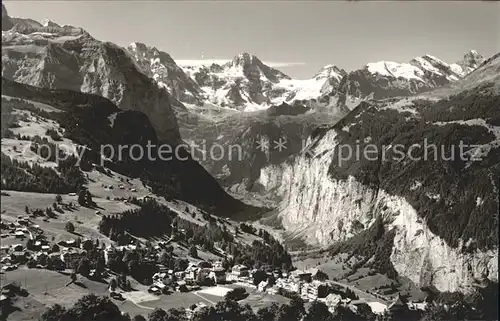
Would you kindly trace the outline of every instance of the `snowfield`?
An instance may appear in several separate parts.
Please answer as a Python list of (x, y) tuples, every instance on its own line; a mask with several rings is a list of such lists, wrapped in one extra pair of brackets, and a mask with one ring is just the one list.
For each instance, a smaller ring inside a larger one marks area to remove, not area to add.
[(379, 61), (381, 62), (371, 63), (367, 64), (366, 69), (367, 67), (368, 71), (374, 74), (379, 74), (383, 76), (399, 78), (412, 79), (423, 81), (421, 77), (424, 73), (419, 68), (407, 63), (402, 63), (402, 64), (390, 61)]

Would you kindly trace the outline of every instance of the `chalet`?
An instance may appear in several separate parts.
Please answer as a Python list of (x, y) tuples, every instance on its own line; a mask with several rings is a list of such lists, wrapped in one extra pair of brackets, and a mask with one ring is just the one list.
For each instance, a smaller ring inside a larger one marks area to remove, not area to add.
[(148, 292), (156, 295), (161, 295), (161, 293), (162, 293), (160, 288), (159, 288), (155, 285), (151, 286), (148, 290)]
[(155, 287), (159, 289), (161, 293), (165, 294), (166, 293), (168, 289), (166, 285), (163, 282), (159, 281), (160, 282), (155, 282), (153, 285), (153, 287)]
[(319, 292), (320, 288), (326, 285), (322, 282), (316, 280), (310, 283), (304, 283), (301, 288), (300, 294), (302, 298), (301, 299), (314, 301), (314, 300), (318, 299), (320, 293)]
[(413, 302), (408, 302), (407, 304), (410, 310), (419, 310), (424, 311), (426, 309), (427, 305), (427, 303), (425, 302), (415, 302), (411, 301)]
[(67, 266), (73, 262), (79, 260), (85, 253), (85, 251), (77, 249), (71, 249), (73, 250), (68, 250), (61, 253), (60, 256), (61, 261), (65, 263), (66, 265)]
[(316, 268), (314, 268), (309, 271), (312, 275), (312, 279), (315, 280), (322, 281), (326, 281), (328, 278), (328, 276), (322, 271)]
[(404, 300), (403, 300), (399, 294), (395, 300), (388, 308), (389, 312), (394, 314), (405, 310), (409, 308), (408, 307)]
[(225, 283), (226, 281), (226, 272), (224, 268), (220, 267), (218, 268), (213, 268), (211, 272), (210, 270), (209, 277), (210, 278), (212, 278), (215, 282), (217, 284)]
[(8, 297), (11, 297), (15, 295), (20, 291), (20, 285), (14, 282), (12, 282), (2, 286), (1, 293), (1, 295)]
[(335, 307), (339, 305), (341, 302), (342, 298), (340, 295), (332, 293), (331, 293), (329, 294), (328, 294), (324, 300), (325, 300), (325, 304), (330, 307), (331, 306)]
[(118, 246), (117, 249), (121, 251), (130, 250), (135, 250), (137, 249), (137, 245), (133, 244), (127, 244), (129, 245)]
[(0, 310), (5, 311), (9, 308), (10, 304), (10, 299), (6, 296), (2, 294), (0, 296)]
[(182, 292), (186, 292), (188, 291), (187, 284), (185, 281), (178, 281), (177, 284), (176, 289), (175, 287), (176, 291)]
[(166, 285), (170, 285), (172, 282), (172, 278), (167, 273), (163, 272), (161, 273), (155, 273), (152, 278), (154, 282), (160, 282)]
[(168, 269), (165, 265), (161, 264), (156, 264), (156, 266), (158, 270), (159, 273), (165, 273), (169, 270)]
[(200, 270), (196, 265), (190, 264), (190, 266), (188, 266), (184, 272), (184, 274), (183, 279), (189, 282), (193, 282), (197, 277), (199, 269)]
[(167, 276), (167, 274), (163, 272), (162, 273), (158, 272), (159, 273), (155, 273), (152, 278), (155, 282), (157, 280), (162, 280), (166, 278)]
[(197, 266), (200, 268), (212, 268), (212, 264), (208, 262), (204, 261), (200, 261), (202, 262), (199, 262)]
[(11, 258), (12, 262), (16, 263), (20, 263), (22, 264), (26, 263), (28, 259), (31, 255), (29, 252), (17, 251), (15, 251), (11, 253)]
[(83, 249), (88, 248), (92, 248), (94, 244), (94, 242), (93, 241), (89, 239), (87, 239), (83, 240), (80, 244), (80, 248)]
[(223, 262), (221, 261), (215, 261), (213, 264), (213, 268), (223, 268)]
[[(205, 284), (206, 282), (211, 283), (213, 279), (214, 278), (210, 278), (212, 271), (210, 268), (200, 268), (198, 271), (197, 277), (197, 281), (201, 284)], [(188, 280), (186, 279), (185, 279), (186, 281)]]
[(33, 256), (34, 260), (39, 264), (42, 262), (47, 262), (48, 258), (49, 258), (49, 254), (46, 252), (36, 252)]
[(116, 258), (119, 253), (118, 252), (114, 247), (107, 247), (104, 251), (104, 253), (105, 263), (108, 264), (109, 260), (112, 260)]
[(312, 281), (312, 274), (311, 272), (307, 272), (300, 270), (295, 270), (290, 273), (291, 278), (295, 281), (310, 282)]
[(276, 282), (276, 286), (277, 288), (281, 288), (285, 290), (298, 293), (300, 290), (301, 286), (299, 282), (294, 281), (290, 279), (278, 279)]
[(228, 281), (237, 281), (249, 276), (249, 269), (247, 266), (241, 265), (236, 265), (232, 267), (231, 271), (227, 276)]
[(21, 239), (25, 237), (24, 233), (21, 231), (15, 231), (14, 234), (16, 238), (20, 238)]
[(11, 247), (12, 250), (15, 251), (22, 251), (24, 248), (25, 247), (21, 244), (12, 244)]
[(270, 288), (269, 282), (267, 281), (262, 281), (258, 284), (257, 288), (259, 292), (266, 292), (267, 289)]
[(70, 239), (68, 240), (63, 240), (58, 243), (60, 245), (66, 247), (74, 247), (76, 244), (77, 243), (75, 239)]
[(25, 226), (28, 226), (30, 223), (31, 222), (27, 219), (22, 218), (24, 219), (18, 219), (17, 222), (19, 225)]

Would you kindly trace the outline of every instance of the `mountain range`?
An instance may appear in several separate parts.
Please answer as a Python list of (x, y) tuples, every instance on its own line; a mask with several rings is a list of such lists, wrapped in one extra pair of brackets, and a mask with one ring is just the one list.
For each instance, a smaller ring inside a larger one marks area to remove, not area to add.
[(350, 110), (361, 101), (369, 99), (377, 99), (421, 93), (450, 83), (462, 78), (477, 67), (485, 59), (475, 50), (466, 53), (460, 62), (449, 64), (431, 55), (413, 58), (409, 63), (399, 63), (388, 61), (369, 63), (360, 69), (348, 72), (333, 65), (327, 65), (311, 78), (304, 80), (293, 79), (282, 72), (268, 66), (253, 54), (241, 53), (223, 65), (214, 64), (179, 67), (169, 54), (136, 41), (127, 47), (141, 67), (142, 72), (154, 79), (161, 86), (166, 88), (179, 100), (185, 103), (198, 105), (211, 104), (241, 110), (249, 111), (262, 109), (285, 102), (290, 104), (296, 102), (335, 110), (337, 108)]
[[(106, 83), (112, 68), (119, 66), (118, 74), (127, 69), (132, 74), (112, 75), (122, 82), (130, 82), (129, 87), (145, 87), (150, 78), (162, 89), (166, 89), (175, 99), (171, 102), (177, 112), (185, 111), (183, 104), (199, 106), (215, 106), (248, 111), (260, 110), (284, 102), (290, 104), (297, 102), (318, 108), (325, 108), (334, 112), (338, 110), (350, 111), (361, 101), (421, 93), (450, 83), (462, 78), (477, 67), (485, 58), (474, 50), (466, 53), (461, 61), (449, 64), (431, 55), (418, 56), (407, 63), (384, 61), (369, 63), (358, 70), (346, 71), (334, 65), (327, 65), (309, 79), (303, 80), (293, 79), (284, 73), (268, 66), (254, 55), (247, 53), (239, 54), (225, 64), (179, 66), (169, 54), (154, 47), (136, 41), (125, 48), (93, 39), (84, 29), (68, 26), (61, 26), (51, 21), (40, 23), (30, 19), (8, 17), (6, 9), (2, 6), (3, 61), (8, 67), (3, 67), (2, 74), (9, 78), (34, 85), (75, 88), (94, 93), (100, 92), (120, 105), (140, 105), (145, 102), (128, 102), (127, 89), (118, 87)], [(48, 70), (50, 62), (71, 62), (65, 71)], [(16, 66), (16, 59), (23, 59), (31, 49), (32, 65)], [(45, 50), (34, 50), (37, 43), (51, 43)], [(147, 81), (133, 74), (137, 70), (149, 77)], [(27, 70), (32, 71), (36, 63), (38, 72), (32, 75)], [(154, 113), (162, 113), (161, 108), (154, 106)], [(165, 97), (154, 97), (157, 104)], [(98, 61), (106, 62), (102, 67)], [(64, 82), (71, 77), (71, 83)], [(126, 64), (135, 65), (124, 68)], [(71, 70), (71, 66), (80, 70)], [(161, 90), (156, 90), (160, 96)]]
[[(393, 277), (405, 277), (420, 287), (433, 287), (441, 291), (466, 291), (487, 281), (498, 282), (498, 228), (500, 167), (500, 58), (498, 54), (487, 59), (472, 49), (460, 62), (447, 63), (431, 55), (424, 55), (403, 63), (384, 61), (369, 63), (357, 70), (348, 71), (329, 64), (307, 80), (293, 79), (249, 53), (240, 53), (225, 64), (179, 66), (168, 53), (139, 42), (124, 47), (95, 39), (85, 30), (48, 21), (42, 24), (30, 19), (11, 18), (2, 5), (2, 76), (7, 95), (48, 103), (51, 95), (57, 95), (56, 103), (76, 124), (85, 123), (75, 130), (82, 145), (87, 140), (96, 144), (120, 141), (121, 133), (131, 142), (144, 143), (144, 138), (173, 144), (201, 140), (242, 146), (243, 160), (202, 160), (201, 165), (192, 159), (187, 163), (124, 165), (162, 196), (179, 198), (219, 215), (252, 220), (265, 212), (234, 199), (221, 188), (221, 183), (232, 192), (255, 192), (274, 203), (260, 222), (282, 228), (285, 241), (297, 241), (323, 250), (319, 255), (322, 260), (343, 252), (357, 259), (357, 268), (370, 268)], [(427, 138), (450, 154), (463, 141), (474, 148), (466, 151), (467, 155), (482, 156), (478, 161), (442, 158), (433, 162), (386, 159), (379, 159), (384, 153), (394, 156), (390, 148), (395, 145), (414, 146)], [(341, 164), (342, 146), (363, 147), (376, 145), (378, 158), (349, 158)], [(284, 152), (255, 149), (262, 139), (272, 142), (285, 136), (292, 142)], [(86, 113), (79, 107), (87, 107), (97, 122), (96, 136)], [(116, 128), (106, 122), (115, 115), (121, 115)], [(92, 100), (98, 96), (106, 100)]]

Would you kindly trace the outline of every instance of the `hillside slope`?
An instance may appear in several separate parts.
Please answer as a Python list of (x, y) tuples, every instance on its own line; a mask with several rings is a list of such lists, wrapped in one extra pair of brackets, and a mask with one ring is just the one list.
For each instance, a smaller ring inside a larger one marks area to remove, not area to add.
[[(173, 155), (170, 160), (163, 160), (158, 157), (159, 140), (154, 129), (145, 114), (137, 111), (122, 111), (109, 100), (99, 96), (65, 90), (52, 90), (34, 87), (2, 79), (2, 94), (23, 99), (27, 99), (57, 107), (59, 111), (44, 115), (56, 122), (64, 129), (64, 137), (70, 139), (81, 146), (87, 146), (88, 150), (83, 153), (82, 164), (92, 168), (104, 163), (106, 167), (130, 177), (140, 178), (155, 194), (169, 198), (177, 198), (198, 206), (216, 215), (236, 217), (243, 214), (252, 215), (257, 209), (250, 207), (230, 197), (206, 171), (195, 161), (191, 158), (188, 151), (181, 148), (179, 152), (179, 159)], [(115, 151), (121, 146), (140, 145), (145, 152), (149, 141), (152, 145), (151, 152), (152, 158), (146, 157), (138, 159), (126, 150), (120, 157), (118, 152), (113, 155), (101, 155), (102, 146), (110, 145), (115, 147)], [(102, 160), (101, 156), (109, 156), (110, 160)]]

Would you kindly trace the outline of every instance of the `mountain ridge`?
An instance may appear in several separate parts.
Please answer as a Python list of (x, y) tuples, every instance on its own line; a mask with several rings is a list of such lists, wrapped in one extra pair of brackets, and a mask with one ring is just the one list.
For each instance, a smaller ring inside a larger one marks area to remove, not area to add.
[[(168, 91), (174, 98), (173, 105), (177, 106), (177, 113), (184, 112), (183, 103), (201, 107), (212, 105), (239, 110), (250, 111), (265, 109), (284, 102), (292, 105), (295, 101), (309, 107), (336, 112), (340, 110), (346, 112), (353, 109), (359, 102), (367, 100), (412, 95), (433, 89), (458, 80), (479, 66), (485, 59), (475, 50), (468, 51), (460, 61), (449, 64), (431, 55), (416, 57), (407, 63), (384, 61), (369, 63), (356, 70), (346, 71), (334, 65), (326, 65), (310, 78), (302, 80), (293, 79), (279, 70), (268, 66), (255, 55), (245, 52), (238, 54), (223, 64), (188, 66), (179, 66), (169, 54), (153, 46), (149, 46), (139, 42), (134, 42), (124, 49), (135, 61), (139, 70), (154, 81), (159, 87)], [(44, 38), (38, 32), (58, 32), (63, 36), (81, 34), (95, 41), (84, 29), (67, 26), (61, 26), (54, 22), (47, 20), (43, 24), (30, 19), (9, 17), (4, 5), (2, 11), (3, 31), (12, 30), (37, 39)]]

